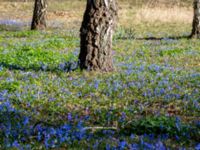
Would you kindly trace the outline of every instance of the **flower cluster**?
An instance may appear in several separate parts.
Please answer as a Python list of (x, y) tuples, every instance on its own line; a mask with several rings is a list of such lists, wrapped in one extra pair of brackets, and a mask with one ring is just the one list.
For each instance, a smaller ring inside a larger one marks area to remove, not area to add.
[(119, 38), (114, 41), (114, 62), (117, 71), (112, 73), (106, 74), (91, 73), (86, 71), (81, 72), (78, 68), (79, 41), (77, 37), (68, 36), (68, 33), (52, 32), (47, 33), (23, 31), (24, 32), (6, 32), (0, 35), (0, 39), (3, 43), (0, 48), (0, 149), (12, 148), (12, 147), (28, 149), (43, 149), (63, 147), (66, 148), (74, 148), (91, 149), (164, 149), (172, 148), (173, 149), (184, 148), (199, 149), (200, 126), (199, 124), (200, 96), (199, 83), (200, 75), (197, 61), (199, 43), (194, 41), (195, 45), (188, 41), (165, 39), (154, 41), (137, 41), (123, 40)]

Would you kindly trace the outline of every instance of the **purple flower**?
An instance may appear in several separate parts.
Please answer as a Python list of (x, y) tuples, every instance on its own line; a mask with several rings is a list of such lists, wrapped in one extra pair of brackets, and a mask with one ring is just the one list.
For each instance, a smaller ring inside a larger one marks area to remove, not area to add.
[(97, 80), (95, 80), (94, 84), (94, 88), (97, 89), (98, 89), (99, 85), (99, 81)]
[(70, 122), (72, 119), (72, 114), (70, 113), (69, 112), (67, 117)]
[(130, 138), (133, 139), (135, 138), (135, 135), (133, 134), (131, 134)]
[(156, 149), (163, 150), (167, 150), (163, 143), (159, 140), (156, 144)]
[(60, 65), (59, 63), (59, 69), (61, 70), (65, 70), (66, 66), (66, 64), (65, 63), (61, 63)]
[(121, 122), (125, 121), (126, 117), (126, 113), (124, 111), (123, 113), (122, 111), (121, 116), (119, 121)]

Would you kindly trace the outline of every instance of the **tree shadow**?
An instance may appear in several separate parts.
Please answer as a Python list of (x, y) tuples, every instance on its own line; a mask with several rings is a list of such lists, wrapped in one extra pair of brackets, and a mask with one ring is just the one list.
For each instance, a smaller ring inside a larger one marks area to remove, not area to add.
[(61, 63), (57, 65), (53, 66), (49, 66), (44, 64), (39, 65), (41, 66), (32, 65), (25, 67), (19, 65), (6, 63), (4, 62), (0, 62), (0, 67), (6, 68), (10, 70), (14, 70), (27, 71), (31, 71), (31, 70), (36, 72), (40, 71), (56, 73), (61, 72), (71, 72), (77, 70), (79, 67), (79, 61), (69, 61), (67, 62)]
[(160, 37), (152, 37), (154, 36), (150, 37), (140, 38), (135, 38), (135, 40), (151, 40), (153, 41), (156, 40), (154, 41), (159, 40), (157, 41), (164, 40), (176, 40), (185, 39), (189, 39), (192, 37), (189, 35), (184, 35), (182, 36), (176, 36), (162, 37), (158, 38)]

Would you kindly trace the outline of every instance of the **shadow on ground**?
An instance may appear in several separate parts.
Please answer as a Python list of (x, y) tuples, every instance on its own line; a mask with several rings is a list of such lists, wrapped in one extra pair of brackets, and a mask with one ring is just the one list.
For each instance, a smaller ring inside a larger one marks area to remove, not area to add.
[(31, 66), (25, 67), (18, 65), (14, 64), (10, 64), (2, 62), (0, 62), (0, 67), (6, 68), (10, 70), (15, 70), (28, 71), (32, 70), (33, 71), (37, 71), (35, 72), (39, 71), (52, 72), (69, 72), (77, 70), (79, 67), (79, 62), (77, 61), (71, 61), (63, 63), (62, 63), (56, 66), (56, 65), (52, 67), (51, 67), (47, 65), (43, 64), (40, 66), (33, 66), (35, 65)]
[(188, 39), (192, 36), (188, 35), (184, 35), (186, 36), (176, 36), (162, 37), (158, 38), (160, 37), (151, 37), (139, 38), (135, 38), (135, 40), (153, 40), (151, 41), (156, 40), (177, 40), (184, 39)]

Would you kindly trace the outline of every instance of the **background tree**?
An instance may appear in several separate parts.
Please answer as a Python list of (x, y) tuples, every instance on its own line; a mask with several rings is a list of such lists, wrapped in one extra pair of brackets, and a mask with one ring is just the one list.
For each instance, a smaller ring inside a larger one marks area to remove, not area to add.
[(194, 0), (194, 7), (193, 5), (194, 9), (194, 15), (192, 29), (191, 37), (194, 38), (200, 38), (200, 0)]
[(31, 27), (32, 30), (37, 29), (45, 29), (46, 27), (46, 11), (47, 5), (46, 0), (35, 0), (35, 4), (34, 9), (32, 22)]
[(115, 26), (117, 15), (117, 8), (116, 1), (114, 0), (87, 0), (87, 4), (83, 19), (82, 25), (80, 30), (81, 42), (81, 50), (79, 55), (80, 65), (81, 69), (85, 69), (97, 71), (99, 70), (104, 71), (110, 71), (114, 70), (112, 59), (112, 39), (113, 31)]

